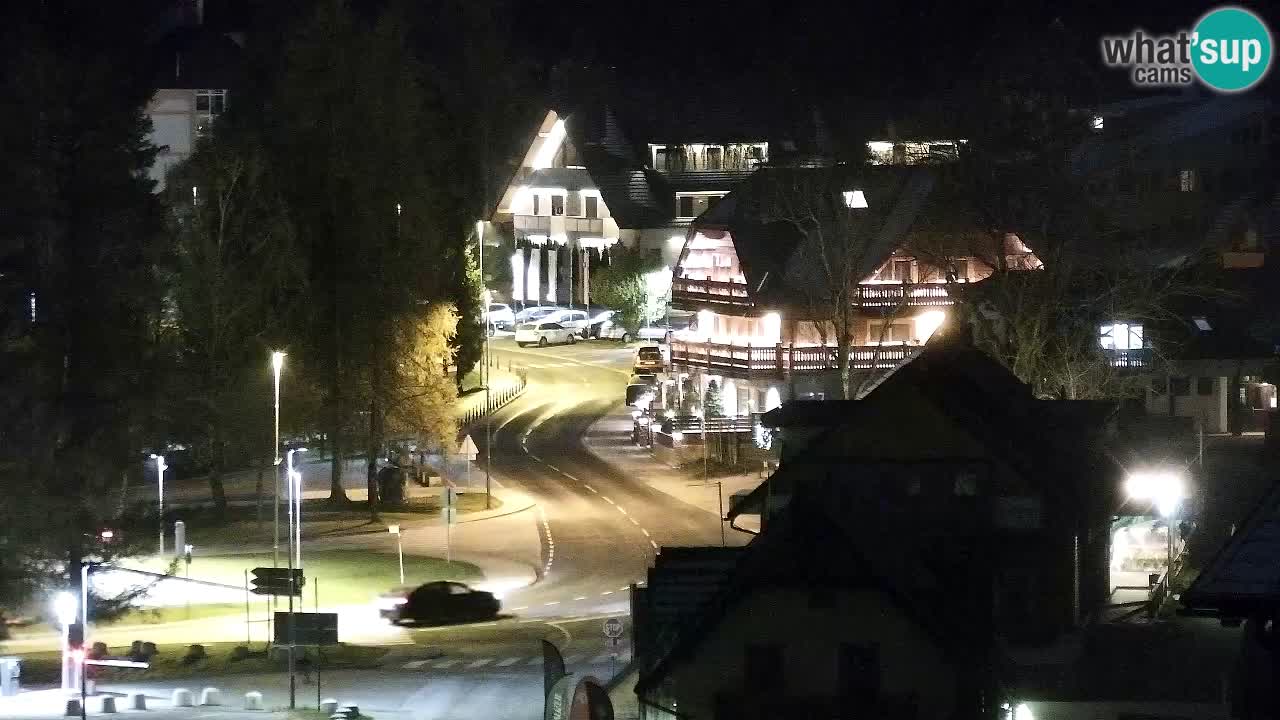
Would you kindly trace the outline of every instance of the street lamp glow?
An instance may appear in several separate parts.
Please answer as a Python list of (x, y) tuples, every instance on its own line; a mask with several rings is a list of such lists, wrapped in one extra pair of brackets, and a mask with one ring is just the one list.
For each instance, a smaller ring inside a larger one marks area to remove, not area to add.
[(1176, 513), (1179, 505), (1186, 497), (1185, 483), (1181, 474), (1171, 470), (1155, 470), (1153, 471), (1141, 471), (1130, 473), (1125, 484), (1125, 489), (1128, 496), (1134, 499), (1154, 502), (1161, 517), (1170, 518)]
[(277, 375), (281, 372), (286, 354), (281, 351), (274, 351), (271, 355), (271, 359), (273, 370)]
[(157, 472), (158, 484), (158, 510), (159, 532), (159, 555), (163, 557), (165, 550), (164, 502), (164, 472), (168, 468), (164, 456), (152, 453), (149, 457), (154, 460)]
[(53, 603), (55, 614), (60, 624), (65, 625), (69, 625), (75, 622), (78, 611), (78, 601), (73, 593), (66, 591), (61, 591), (55, 595)]

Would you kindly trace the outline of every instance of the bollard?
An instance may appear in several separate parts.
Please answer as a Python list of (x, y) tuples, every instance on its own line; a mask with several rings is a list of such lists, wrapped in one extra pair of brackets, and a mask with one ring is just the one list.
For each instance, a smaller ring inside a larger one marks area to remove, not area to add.
[(107, 695), (102, 698), (101, 712), (105, 714), (112, 714), (117, 712), (115, 698), (114, 696)]
[(250, 710), (259, 711), (263, 709), (262, 693), (257, 691), (251, 691), (244, 694), (244, 710)]
[(217, 688), (207, 687), (202, 690), (199, 704), (202, 706), (216, 706), (221, 705), (220, 696), (220, 692)]
[(333, 698), (325, 698), (319, 704), (319, 711), (326, 715), (332, 715), (337, 711), (338, 701)]
[(81, 714), (81, 707), (80, 700), (76, 698), (69, 698), (66, 702), (64, 715), (68, 717), (79, 717)]
[(172, 707), (193, 707), (193, 693), (188, 689), (183, 688), (173, 689), (171, 700)]
[(128, 694), (128, 705), (131, 710), (144, 711), (147, 709), (146, 702), (146, 697), (144, 693), (140, 692), (133, 692)]

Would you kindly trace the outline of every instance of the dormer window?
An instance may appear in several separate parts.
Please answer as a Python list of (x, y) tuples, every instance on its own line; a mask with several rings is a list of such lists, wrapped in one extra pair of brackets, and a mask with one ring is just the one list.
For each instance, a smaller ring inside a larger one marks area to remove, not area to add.
[(1114, 323), (1100, 326), (1100, 346), (1106, 350), (1135, 350), (1144, 348), (1144, 330), (1142, 324)]

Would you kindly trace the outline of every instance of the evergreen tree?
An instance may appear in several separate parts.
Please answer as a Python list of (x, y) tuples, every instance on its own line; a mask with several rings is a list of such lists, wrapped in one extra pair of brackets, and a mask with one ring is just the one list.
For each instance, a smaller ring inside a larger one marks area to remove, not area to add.
[(723, 417), (722, 391), (717, 380), (712, 379), (707, 384), (704, 394), (703, 403), (704, 417)]

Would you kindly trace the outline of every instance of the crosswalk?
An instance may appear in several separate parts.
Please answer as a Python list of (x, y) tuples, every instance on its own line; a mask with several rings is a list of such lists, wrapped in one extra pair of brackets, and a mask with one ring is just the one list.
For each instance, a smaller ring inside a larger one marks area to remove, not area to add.
[[(539, 656), (516, 656), (501, 658), (490, 657), (418, 659), (405, 662), (400, 666), (406, 670), (445, 670), (454, 669), (462, 671), (472, 671), (499, 668), (510, 668), (517, 665), (534, 666), (541, 665), (543, 657)], [(607, 652), (592, 656), (582, 653), (570, 654), (564, 657), (565, 665), (585, 664), (596, 665), (615, 662), (621, 665), (629, 661), (629, 652), (622, 652), (615, 654)]]

